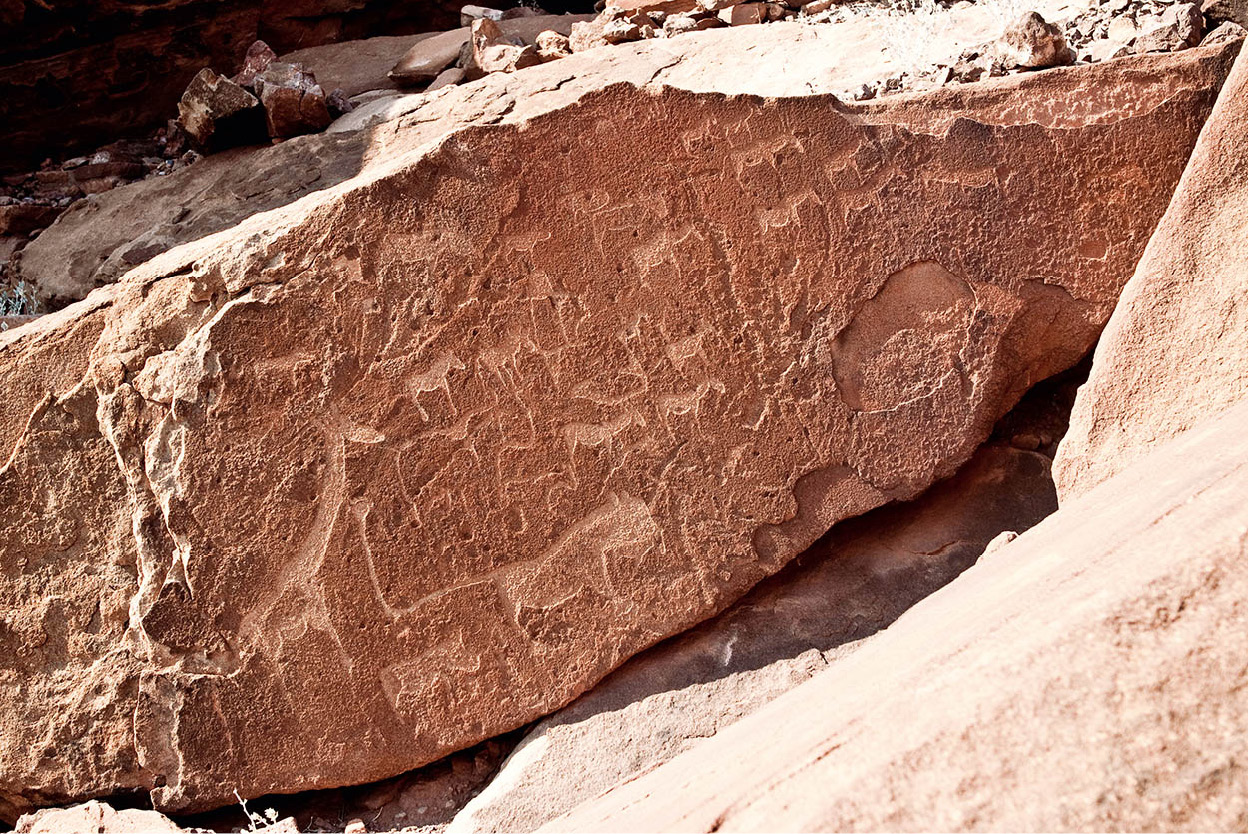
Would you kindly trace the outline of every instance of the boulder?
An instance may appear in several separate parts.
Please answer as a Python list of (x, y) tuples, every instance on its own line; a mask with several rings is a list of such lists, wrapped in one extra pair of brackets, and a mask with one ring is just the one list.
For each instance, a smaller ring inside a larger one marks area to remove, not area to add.
[(178, 102), (178, 124), (201, 150), (216, 151), (237, 145), (252, 144), (264, 138), (264, 114), (256, 97), (234, 81), (219, 75), (209, 68), (205, 68), (196, 75)]
[(331, 119), (324, 90), (316, 81), (315, 76), (296, 65), (279, 62), (273, 62), (255, 78), (255, 87), (264, 110), (269, 136), (276, 138), (285, 138), (323, 130), (330, 124)]
[[(522, 725), (568, 703), (637, 652), (716, 614), (843, 519), (916, 495), (963, 464), (1027, 387), (1074, 363), (1092, 346), (1162, 209), (1231, 60), (1227, 46), (1036, 74), (856, 105), (809, 93), (767, 99), (663, 87), (652, 67), (606, 61), (617, 82), (590, 92), (560, 79), (577, 56), (525, 72), (551, 85), (542, 101), (447, 135), (418, 128), (425, 114), (391, 123), (353, 178), (159, 256), (54, 317), (0, 335), (4, 465), (0, 472), (0, 598), (6, 601), (0, 676), (25, 683), (1, 688), (0, 803), (12, 811), (143, 787), (159, 811), (196, 811), (256, 796), (387, 778)], [(441, 90), (438, 100), (506, 87)], [(95, 342), (71, 340), (100, 326)]]
[(15, 829), (15, 834), (107, 834), (181, 834), (184, 830), (164, 815), (151, 810), (127, 809), (116, 810), (106, 803), (90, 801), (73, 807), (42, 809), (18, 819)]
[(895, 620), (905, 610), (961, 573), (1004, 531), (1025, 531), (1057, 508), (1047, 456), (1000, 443), (983, 447), (955, 476), (934, 486), (913, 502), (891, 505), (842, 523), (776, 575), (763, 582), (723, 614), (634, 658), (580, 699), (546, 719), (525, 737), (493, 782), (458, 815), (447, 831), (531, 831), (608, 789), (678, 755), (823, 670)]
[(1038, 69), (1072, 64), (1075, 56), (1067, 44), (1060, 26), (1046, 22), (1041, 15), (1033, 11), (1024, 14), (1006, 28), (997, 44), (997, 52), (1003, 64), (1010, 68)]
[(1248, 338), (1248, 308), (1241, 302), (1248, 289), (1248, 251), (1230, 243), (1248, 234), (1248, 63), (1240, 59), (1203, 130), (1175, 194), (1124, 292), (1097, 350), (1093, 371), (1074, 408), (1071, 430), (1058, 454), (1054, 475), (1063, 502), (1079, 496), (1147, 454), (1150, 449), (1248, 396), (1248, 359), (1242, 348)]
[(570, 56), (572, 51), (568, 37), (557, 32), (548, 30), (541, 33), (537, 37), (535, 43), (539, 57), (543, 62), (547, 62)]
[(1136, 38), (1132, 46), (1136, 53), (1180, 50), (1198, 45), (1203, 35), (1203, 17), (1197, 4), (1193, 3), (1178, 3), (1165, 9), (1158, 23), (1148, 28)]
[(1248, 770), (1241, 766), (1248, 729), (1248, 672), (1241, 640), (1248, 626), (1248, 546), (1243, 533), (1248, 524), (1248, 404), (1242, 404), (1146, 455), (989, 556), (912, 609), (874, 640), (816, 677), (672, 761), (614, 789), (546, 826), (543, 831), (740, 831), (744, 830), (963, 831), (1237, 830), (1248, 816)]

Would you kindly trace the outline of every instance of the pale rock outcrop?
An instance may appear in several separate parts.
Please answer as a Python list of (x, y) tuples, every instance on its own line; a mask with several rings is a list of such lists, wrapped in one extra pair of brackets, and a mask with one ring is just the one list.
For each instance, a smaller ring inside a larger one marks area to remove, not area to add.
[(1248, 396), (1248, 304), (1248, 250), (1239, 243), (1248, 237), (1248, 61), (1239, 60), (1207, 123), (1169, 206), (1126, 288), (1097, 348), (1093, 370), (1076, 403), (1071, 427), (1055, 461), (1055, 478), (1062, 501), (1077, 497), (1148, 453), (1149, 449)]
[(0, 677), (23, 685), (0, 687), (0, 813), (145, 787), (160, 811), (200, 810), (247, 797), (387, 778), (526, 723), (571, 701), (632, 655), (717, 613), (836, 524), (954, 473), (1026, 387), (1074, 363), (1093, 343), (1163, 207), (1235, 50), (1229, 47), (1062, 70), (855, 106), (812, 94), (770, 99), (614, 84), (593, 92), (557, 86), (565, 107), (515, 122), (465, 128), (436, 143), (405, 116), (353, 179), (156, 258), (83, 303), (0, 336), (0, 379), (6, 391), (0, 495), (0, 599), (5, 599)]
[(902, 616), (893, 626), (822, 674), (672, 761), (579, 807), (543, 831), (698, 831), (1239, 830), (1248, 816), (1248, 770), (1243, 765), (1248, 727), (1248, 669), (1241, 640), (1248, 626), (1248, 549), (1243, 532), (1248, 525), (1248, 405), (1240, 405), (1146, 455), (980, 562)]
[(1027, 530), (1057, 508), (1047, 457), (1037, 453), (996, 445), (984, 447), (952, 478), (933, 487), (913, 502), (888, 506), (840, 524), (776, 576), (767, 579), (719, 617), (639, 655), (574, 703), (541, 722), (520, 744), (494, 781), (456, 817), (448, 831), (531, 831), (624, 780), (672, 758), (824, 669), (829, 660), (843, 655), (892, 622), (909, 607), (958, 575), (1005, 529)]

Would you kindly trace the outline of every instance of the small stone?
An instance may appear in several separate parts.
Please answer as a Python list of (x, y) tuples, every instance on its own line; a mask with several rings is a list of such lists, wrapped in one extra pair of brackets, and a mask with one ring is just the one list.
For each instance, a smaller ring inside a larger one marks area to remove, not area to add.
[(534, 46), (514, 43), (506, 37), (496, 21), (485, 18), (481, 18), (473, 22), (471, 39), (473, 63), (484, 73), (503, 72), (511, 72), (542, 63)]
[(731, 26), (758, 24), (766, 21), (766, 11), (764, 3), (742, 3), (720, 11), (719, 16), (720, 20)]
[(608, 44), (617, 44), (639, 40), (643, 38), (642, 27), (631, 20), (625, 19), (618, 19), (606, 23), (602, 31), (602, 37)]
[(56, 207), (29, 203), (19, 203), (10, 205), (0, 206), (0, 235), (29, 236), (37, 230), (47, 227), (59, 216), (62, 210)]
[(344, 90), (340, 88), (337, 88), (326, 97), (326, 104), (332, 118), (337, 118), (351, 112), (355, 109), (355, 105), (349, 98)]
[(698, 20), (687, 14), (672, 14), (667, 16), (663, 24), (663, 30), (669, 37), (688, 32), (694, 31), (698, 29)]
[(316, 82), (315, 76), (298, 65), (273, 61), (256, 79), (255, 86), (264, 109), (269, 135), (274, 138), (284, 138), (323, 130), (332, 121), (323, 89)]
[(263, 134), (263, 116), (258, 99), (240, 85), (219, 75), (208, 67), (198, 73), (184, 92), (178, 104), (178, 124), (196, 145), (207, 150), (217, 150), (239, 144), (248, 144), (258, 141)]
[(852, 96), (855, 101), (866, 101), (876, 98), (876, 91), (874, 86), (864, 83), (861, 87), (854, 91)]
[(367, 828), (364, 822), (359, 819), (353, 819), (348, 822), (344, 830), (344, 834), (366, 834)]
[(997, 44), (999, 55), (1007, 68), (1036, 69), (1067, 65), (1074, 62), (1074, 54), (1067, 44), (1060, 27), (1047, 23), (1041, 15), (1033, 11), (1024, 14), (1006, 29)]
[(982, 559), (988, 556), (1018, 538), (1018, 532), (1006, 530), (1000, 533), (988, 542), (979, 558)]
[(572, 55), (569, 38), (552, 30), (547, 30), (538, 34), (535, 40), (538, 56), (543, 62), (547, 62)]
[(807, 3), (801, 7), (801, 13), (808, 16), (816, 15), (827, 11), (838, 4), (838, 0), (813, 0), (813, 2)]
[(1201, 41), (1202, 46), (1218, 45), (1232, 41), (1244, 40), (1248, 35), (1248, 30), (1236, 22), (1226, 22), (1221, 24)]

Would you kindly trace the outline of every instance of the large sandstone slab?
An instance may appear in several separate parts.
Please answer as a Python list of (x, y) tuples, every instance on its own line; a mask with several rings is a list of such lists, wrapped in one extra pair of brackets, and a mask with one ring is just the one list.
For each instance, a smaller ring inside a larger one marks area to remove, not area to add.
[(580, 807), (543, 830), (562, 831), (931, 830), (1089, 830), (1240, 830), (1248, 816), (1248, 773), (1243, 766), (1248, 736), (1248, 668), (1242, 637), (1248, 627), (1248, 557), (1244, 532), (1248, 525), (1248, 405), (1240, 405), (1141, 458), (981, 562), (911, 610), (872, 642), (819, 676), (671, 762)]
[(884, 507), (839, 525), (775, 576), (768, 578), (720, 616), (633, 658), (587, 694), (540, 723), (519, 745), (491, 784), (456, 816), (448, 831), (532, 831), (618, 783), (669, 760), (823, 670), (834, 659), (856, 649), (915, 603), (969, 568), (998, 534), (1028, 530), (1057, 507), (1047, 456), (996, 444), (982, 447), (955, 476), (934, 486), (914, 501)]
[[(160, 256), (56, 319), (0, 334), (0, 381), (27, 376), (8, 408), (24, 417), (0, 425), (7, 458), (0, 475), (0, 586), (11, 687), (0, 688), (0, 798), (7, 810), (146, 786), (159, 810), (199, 810), (246, 797), (387, 778), (516, 727), (566, 704), (635, 653), (718, 612), (841, 520), (919, 492), (961, 465), (1025, 388), (1075, 362), (1092, 344), (1164, 206), (1232, 58), (1229, 47), (1045, 73), (856, 107), (822, 96), (763, 99), (616, 85), (570, 99), (576, 103), (517, 123), (468, 127), (431, 146), (408, 116), (387, 127), (389, 141), (355, 178)], [(39, 367), (85, 366), (79, 385), (41, 378)], [(102, 332), (89, 347), (73, 338), (99, 322)]]
[(1177, 191), (1124, 292), (1097, 350), (1093, 372), (1076, 405), (1071, 430), (1056, 461), (1056, 477), (1063, 500), (1080, 495), (1148, 453), (1151, 448), (1248, 396), (1248, 304), (1244, 303), (1248, 285), (1248, 201), (1248, 61), (1240, 59), (1200, 137)]

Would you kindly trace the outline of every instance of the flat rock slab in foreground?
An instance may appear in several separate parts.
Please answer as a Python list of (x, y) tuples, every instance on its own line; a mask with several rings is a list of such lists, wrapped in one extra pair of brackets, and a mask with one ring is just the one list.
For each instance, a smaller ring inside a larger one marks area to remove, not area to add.
[(695, 749), (551, 823), (549, 831), (952, 830), (1064, 831), (1241, 830), (1248, 815), (1248, 771), (1244, 766), (1248, 728), (1248, 663), (1242, 643), (1248, 627), (1248, 552), (1244, 541), (1248, 523), (1248, 405), (1241, 405), (1148, 455), (985, 559), (913, 609), (866, 647)]
[(1004, 80), (856, 107), (818, 96), (768, 100), (615, 85), (520, 125), (477, 127), (378, 161), (349, 181), (157, 258), (84, 303), (0, 337), (4, 464), (0, 472), (0, 599), (6, 600), (0, 632), (0, 814), (134, 788), (149, 789), (158, 810), (191, 811), (268, 793), (363, 782), (403, 772), (544, 715), (580, 694), (637, 651), (708, 618), (805, 548), (835, 522), (918, 492), (960, 466), (1027, 386), (1072, 364), (1089, 349), (1163, 210), (1234, 51), (1209, 49)]
[(1240, 59), (1206, 125), (1173, 198), (1099, 343), (1093, 373), (1077, 400), (1070, 431), (1054, 468), (1062, 500), (1082, 494), (1168, 439), (1248, 396), (1248, 133), (1248, 59)]

